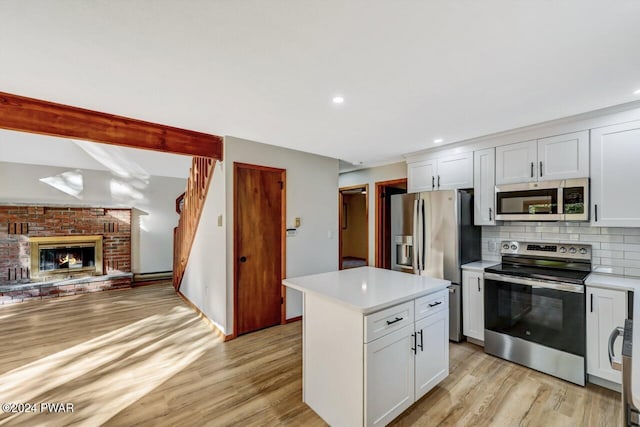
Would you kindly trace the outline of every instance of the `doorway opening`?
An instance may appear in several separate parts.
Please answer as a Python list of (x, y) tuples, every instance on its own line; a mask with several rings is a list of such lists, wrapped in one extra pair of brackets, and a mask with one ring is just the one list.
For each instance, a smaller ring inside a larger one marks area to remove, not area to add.
[(339, 188), (339, 270), (345, 269), (359, 267), (368, 265), (368, 184), (353, 186)]
[(391, 195), (403, 194), (407, 193), (407, 178), (400, 179), (377, 182), (375, 183), (376, 191), (376, 205), (375, 228), (376, 235), (375, 254), (375, 266), (380, 268), (391, 269), (391, 247), (392, 243), (391, 228)]
[(285, 323), (285, 300), (286, 294), (282, 281), (286, 270), (285, 239), (286, 198), (285, 194), (286, 170), (249, 164), (234, 163), (234, 336), (240, 335), (275, 325)]

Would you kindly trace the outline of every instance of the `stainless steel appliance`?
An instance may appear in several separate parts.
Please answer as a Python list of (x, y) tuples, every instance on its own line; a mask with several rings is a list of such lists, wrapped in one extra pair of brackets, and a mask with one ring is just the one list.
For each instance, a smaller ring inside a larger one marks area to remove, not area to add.
[[(617, 370), (622, 371), (622, 426), (640, 426), (640, 413), (633, 402), (631, 390), (632, 373), (633, 323), (633, 319), (626, 319), (624, 328), (620, 327), (613, 330), (609, 338), (608, 348), (609, 356), (609, 361), (612, 367)], [(621, 360), (614, 355), (614, 343), (619, 335), (623, 335), (623, 342)]]
[(585, 292), (584, 281), (591, 271), (591, 246), (571, 243), (532, 243), (513, 241), (504, 241), (501, 247), (502, 263), (485, 269), (485, 352), (538, 370), (580, 385), (585, 385), (586, 376), (585, 371), (586, 336), (585, 315)]
[(409, 273), (426, 275), (451, 281), (449, 304), (450, 304), (450, 339), (459, 342), (462, 338), (461, 296), (461, 265), (481, 259), (481, 228), (473, 225), (473, 190), (445, 190), (430, 192), (396, 195), (391, 196), (391, 233), (392, 237), (391, 260), (392, 269)]
[(504, 185), (496, 186), (496, 220), (533, 221), (589, 221), (589, 178), (582, 178)]

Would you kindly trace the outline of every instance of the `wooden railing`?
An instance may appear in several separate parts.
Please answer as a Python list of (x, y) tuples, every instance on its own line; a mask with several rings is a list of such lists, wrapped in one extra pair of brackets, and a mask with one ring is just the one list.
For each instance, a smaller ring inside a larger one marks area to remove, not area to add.
[(185, 193), (177, 198), (183, 198), (182, 203), (177, 203), (177, 207), (181, 205), (178, 225), (174, 230), (173, 284), (176, 290), (179, 289), (183, 277), (206, 197), (215, 165), (214, 159), (205, 157), (193, 157), (192, 165), (187, 182), (187, 187)]

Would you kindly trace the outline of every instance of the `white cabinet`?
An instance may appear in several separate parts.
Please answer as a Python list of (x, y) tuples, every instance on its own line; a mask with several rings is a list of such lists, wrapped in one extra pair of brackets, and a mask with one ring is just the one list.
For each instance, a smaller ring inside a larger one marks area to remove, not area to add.
[[(448, 290), (444, 290), (409, 302), (415, 306), (410, 312), (415, 317), (410, 324), (374, 340), (365, 343), (365, 379), (365, 425), (369, 426), (386, 425), (449, 375), (449, 354), (448, 339), (449, 335)], [(400, 323), (404, 319), (403, 315), (393, 315), (393, 319), (387, 317), (391, 313), (407, 313), (405, 303), (379, 312), (365, 317), (365, 324), (370, 323), (368, 318), (385, 319), (385, 323), (394, 322)]]
[(366, 405), (366, 412), (367, 425), (380, 426), (387, 424), (415, 402), (414, 392), (415, 371), (414, 362), (414, 325), (412, 324), (369, 343), (365, 345), (365, 383), (367, 400)]
[(463, 284), (462, 288), (463, 330), (463, 334), (468, 337), (475, 339), (479, 341), (484, 341), (484, 285), (483, 272), (479, 271), (469, 271), (465, 270), (462, 272)]
[(474, 185), (474, 225), (495, 225), (495, 147), (474, 152), (474, 163), (473, 167), (474, 175), (473, 181)]
[(407, 163), (408, 189), (409, 193), (425, 191), (430, 191), (450, 189), (467, 188), (473, 187), (473, 152), (467, 152), (435, 159)]
[(640, 178), (640, 121), (600, 128), (591, 130), (591, 221), (593, 225), (609, 227), (640, 227), (640, 197), (637, 197)]
[(504, 184), (532, 182), (537, 180), (537, 172), (536, 168), (537, 156), (537, 141), (530, 141), (496, 147), (496, 185)]
[(436, 314), (431, 315), (415, 323), (416, 341), (417, 345), (415, 359), (415, 400), (418, 400), (449, 375), (449, 348), (448, 344), (449, 330), (449, 320), (448, 311), (444, 310)]
[(409, 193), (427, 191), (431, 191), (435, 189), (436, 161), (434, 160), (426, 160), (408, 164), (407, 177), (408, 175), (408, 185), (407, 189)]
[(436, 180), (436, 189), (440, 190), (466, 188), (473, 188), (473, 152), (468, 152), (437, 159)]
[[(608, 338), (615, 327), (624, 327), (624, 322), (627, 315), (626, 311), (626, 292), (621, 290), (614, 290), (591, 287), (587, 286), (586, 304), (587, 302), (586, 331), (587, 352), (586, 357), (588, 374), (616, 383), (621, 384), (621, 372), (614, 370), (609, 363), (608, 354)], [(621, 355), (622, 339), (617, 339), (613, 350), (616, 355)]]
[(589, 177), (589, 134), (587, 130), (573, 133), (496, 147), (496, 185), (506, 184)]
[(537, 140), (538, 151), (537, 155), (538, 161), (538, 180), (556, 180), (589, 177), (589, 136), (588, 131), (583, 131), (565, 135), (561, 135)]

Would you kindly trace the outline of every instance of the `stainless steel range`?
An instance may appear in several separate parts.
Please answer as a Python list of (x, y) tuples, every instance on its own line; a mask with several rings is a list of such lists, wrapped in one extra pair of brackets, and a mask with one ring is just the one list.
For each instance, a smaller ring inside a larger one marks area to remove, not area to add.
[(585, 309), (585, 292), (584, 281), (591, 271), (591, 246), (571, 243), (533, 243), (513, 241), (504, 241), (501, 247), (502, 263), (485, 269), (485, 352), (532, 368), (580, 385), (585, 385), (585, 354), (586, 350)]

